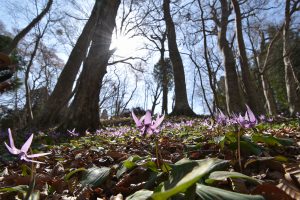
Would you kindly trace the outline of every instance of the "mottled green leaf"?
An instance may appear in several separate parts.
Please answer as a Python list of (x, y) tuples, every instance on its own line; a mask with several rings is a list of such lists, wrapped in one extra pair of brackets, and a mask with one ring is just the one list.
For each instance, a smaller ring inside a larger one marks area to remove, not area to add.
[(163, 191), (155, 193), (151, 196), (155, 200), (164, 200), (180, 192), (184, 192), (201, 178), (206, 175), (212, 171), (216, 170), (220, 170), (228, 165), (228, 161), (212, 158), (208, 158), (210, 159), (196, 160), (182, 159), (172, 166), (172, 171), (170, 177), (168, 181), (164, 183)]
[(110, 171), (111, 169), (107, 167), (100, 167), (102, 168), (97, 167), (94, 167), (87, 169), (84, 174), (81, 180), (81, 184), (84, 185), (90, 185), (96, 187), (100, 185), (109, 177)]
[(268, 145), (273, 146), (282, 146), (280, 145), (285, 146), (292, 145), (294, 141), (292, 139), (286, 138), (277, 138), (271, 135), (263, 135), (259, 134), (255, 134), (252, 136), (252, 140), (255, 142), (262, 142)]
[(212, 184), (217, 181), (226, 181), (228, 177), (229, 178), (233, 178), (245, 179), (252, 182), (259, 184), (262, 182), (254, 178), (248, 176), (241, 173), (236, 172), (222, 171), (215, 171), (214, 173), (213, 171), (205, 181), (208, 184)]
[(142, 189), (144, 190), (140, 190), (131, 195), (126, 198), (126, 200), (145, 200), (150, 199), (150, 198), (153, 193), (153, 191)]
[(196, 194), (201, 198), (207, 200), (264, 200), (264, 198), (262, 196), (258, 195), (249, 195), (238, 193), (233, 192), (221, 189), (214, 187), (206, 186), (201, 184), (197, 184), (196, 187)]

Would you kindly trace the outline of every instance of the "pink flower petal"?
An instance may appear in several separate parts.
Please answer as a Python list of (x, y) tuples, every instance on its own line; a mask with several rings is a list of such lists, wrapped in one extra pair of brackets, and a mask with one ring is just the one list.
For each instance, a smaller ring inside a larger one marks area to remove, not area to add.
[(32, 134), (23, 145), (21, 149), (21, 152), (27, 153), (29, 149), (33, 139), (33, 134)]
[(5, 145), (8, 150), (11, 154), (17, 155), (21, 152), (20, 151), (19, 149), (9, 147), (4, 141), (4, 143)]
[(247, 113), (248, 121), (253, 122), (253, 123), (256, 122), (256, 118), (254, 114), (250, 108), (250, 107), (246, 105), (247, 109)]
[(51, 152), (47, 152), (49, 153), (41, 153), (35, 154), (27, 155), (28, 158), (34, 158), (44, 156), (51, 154)]
[(22, 157), (19, 159), (24, 160), (28, 162), (30, 162), (42, 164), (45, 162), (43, 162), (32, 160), (27, 158), (25, 154), (24, 156), (20, 156)]
[(148, 110), (147, 110), (145, 115), (144, 124), (145, 125), (150, 125), (152, 121), (151, 112)]
[(154, 125), (151, 126), (151, 130), (152, 128), (153, 130), (157, 128), (162, 122), (164, 120), (164, 116), (166, 115), (164, 115), (161, 117), (159, 119), (158, 115), (159, 116), (158, 114), (157, 119), (154, 124)]
[(135, 123), (137, 127), (141, 127), (142, 125), (141, 120), (138, 120), (138, 119), (132, 110), (132, 116)]
[(10, 127), (8, 130), (9, 138), (10, 146), (12, 149), (16, 149), (15, 144), (14, 146), (14, 141), (12, 135)]

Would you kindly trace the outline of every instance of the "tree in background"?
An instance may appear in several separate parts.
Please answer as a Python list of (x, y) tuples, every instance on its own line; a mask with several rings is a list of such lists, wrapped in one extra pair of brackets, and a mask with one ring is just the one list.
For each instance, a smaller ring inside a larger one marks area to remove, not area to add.
[(99, 98), (103, 77), (107, 72), (108, 61), (115, 50), (109, 50), (111, 42), (112, 33), (115, 26), (115, 20), (120, 3), (120, 0), (103, 0), (101, 1), (99, 18), (96, 24), (92, 37), (88, 55), (83, 65), (83, 68), (76, 85), (74, 100), (72, 102), (63, 120), (61, 127), (65, 130), (74, 128), (83, 134), (88, 129), (92, 131), (97, 129), (100, 127)]
[(256, 93), (258, 89), (254, 80), (252, 76), (251, 76), (248, 58), (247, 54), (243, 35), (242, 16), (241, 14), (239, 2), (236, 0), (232, 0), (233, 7), (235, 12), (236, 34), (238, 46), (239, 54), (239, 59), (241, 68), (242, 80), (245, 90), (247, 103), (256, 114), (264, 113), (263, 105), (261, 99), (256, 94)]
[(285, 73), (285, 79), (287, 96), (289, 108), (290, 115), (294, 115), (298, 112), (300, 112), (300, 84), (295, 71), (294, 66), (291, 59), (291, 55), (292, 49), (291, 50), (290, 32), (292, 16), (295, 12), (300, 10), (300, 1), (298, 0), (294, 1), (286, 0), (285, 9), (285, 19), (283, 29), (283, 57)]
[(180, 53), (179, 52), (176, 39), (176, 34), (175, 25), (172, 18), (170, 10), (170, 0), (164, 0), (163, 2), (163, 6), (164, 18), (167, 29), (167, 36), (168, 40), (169, 52), (170, 59), (172, 63), (174, 75), (175, 95), (175, 103), (174, 108), (171, 114), (172, 115), (181, 115), (194, 116), (195, 114), (191, 108), (190, 108), (187, 97), (186, 83), (185, 78), (184, 68)]
[(236, 69), (236, 65), (233, 52), (227, 39), (227, 28), (229, 21), (229, 17), (232, 11), (230, 4), (227, 0), (219, 0), (221, 4), (221, 18), (218, 17), (218, 13), (215, 5), (212, 6), (212, 16), (214, 21), (218, 28), (218, 42), (220, 50), (223, 56), (223, 63), (225, 71), (225, 87), (226, 107), (228, 113), (238, 113), (242, 111), (244, 107), (243, 105), (243, 101), (238, 80), (238, 77)]
[(7, 46), (9, 46), (12, 41), (12, 38), (8, 36), (4, 35), (0, 35), (0, 90), (0, 94), (6, 91), (13, 90), (14, 90), (20, 87), (22, 83), (21, 82), (17, 77), (13, 77), (16, 71), (21, 69), (18, 67), (18, 63), (20, 58), (16, 50), (12, 52), (10, 56), (6, 55), (8, 54), (1, 53)]
[(154, 65), (153, 74), (153, 76), (159, 87), (160, 88), (161, 88), (163, 92), (162, 99), (162, 113), (168, 114), (168, 93), (172, 88), (174, 84), (174, 79), (172, 63), (170, 59), (168, 58), (163, 59), (165, 60), (159, 60), (159, 62), (158, 63)]
[(42, 10), (40, 14), (39, 14), (23, 29), (15, 36), (9, 45), (8, 45), (1, 51), (4, 53), (8, 55), (15, 49), (20, 41), (36, 26), (41, 20), (49, 11), (53, 3), (53, 0), (49, 0), (47, 3), (46, 7)]
[(93, 34), (95, 30), (96, 23), (102, 10), (101, 9), (101, 0), (96, 0), (93, 9), (89, 18), (83, 29), (83, 30), (71, 52), (69, 57), (58, 79), (54, 89), (49, 98), (38, 118), (35, 121), (36, 126), (45, 128), (57, 123), (61, 120), (63, 115), (66, 110), (67, 105), (70, 99), (73, 95), (72, 92), (73, 86), (79, 71), (81, 65), (86, 56), (88, 49), (90, 45)]

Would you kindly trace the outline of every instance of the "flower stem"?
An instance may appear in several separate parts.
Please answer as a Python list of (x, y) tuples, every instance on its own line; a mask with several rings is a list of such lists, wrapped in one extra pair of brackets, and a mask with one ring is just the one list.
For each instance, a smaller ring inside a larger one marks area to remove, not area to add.
[(238, 144), (238, 159), (240, 170), (241, 171), (242, 171), (241, 156), (240, 141), (240, 130), (238, 130), (238, 142), (237, 140)]

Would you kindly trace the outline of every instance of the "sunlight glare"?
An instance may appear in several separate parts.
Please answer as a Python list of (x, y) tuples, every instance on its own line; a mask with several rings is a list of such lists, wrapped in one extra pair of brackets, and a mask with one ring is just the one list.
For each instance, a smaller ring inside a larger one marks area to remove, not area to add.
[(112, 42), (110, 48), (111, 49), (117, 48), (116, 49), (116, 54), (120, 56), (127, 56), (135, 51), (137, 47), (137, 41), (135, 39), (126, 37), (127, 36), (121, 36), (117, 37), (113, 37)]

